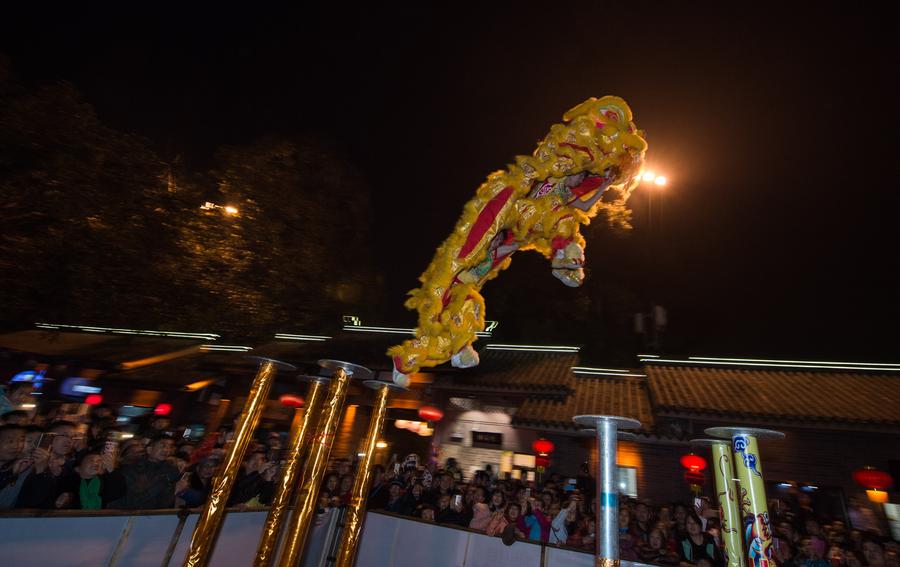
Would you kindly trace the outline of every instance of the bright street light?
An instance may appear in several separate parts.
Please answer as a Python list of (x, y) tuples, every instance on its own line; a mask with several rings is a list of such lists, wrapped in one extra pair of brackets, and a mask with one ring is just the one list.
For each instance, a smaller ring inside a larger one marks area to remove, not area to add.
[(654, 183), (659, 186), (664, 186), (666, 185), (667, 181), (666, 177), (662, 176), (658, 176), (654, 178)]
[(642, 180), (650, 182), (654, 180), (656, 177), (655, 173), (651, 172), (645, 172), (642, 177)]
[(220, 205), (210, 202), (206, 202), (200, 206), (201, 210), (206, 210), (219, 209), (223, 210), (225, 214), (232, 216), (237, 216), (239, 213), (239, 208), (229, 205), (224, 206)]

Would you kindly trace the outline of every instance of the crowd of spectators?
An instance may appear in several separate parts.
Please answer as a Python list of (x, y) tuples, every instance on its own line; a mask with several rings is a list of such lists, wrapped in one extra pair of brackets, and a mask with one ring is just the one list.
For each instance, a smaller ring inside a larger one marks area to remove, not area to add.
[[(564, 479), (553, 473), (540, 483), (497, 477), (489, 468), (475, 472), (467, 481), (452, 458), (444, 467), (417, 465), (413, 458), (398, 466), (375, 467), (368, 507), (445, 525), (463, 527), (503, 538), (508, 545), (520, 539), (554, 545), (561, 545), (593, 551), (596, 543), (594, 484), (584, 464), (578, 478)], [(727, 565), (718, 512), (705, 497), (690, 503), (677, 502), (654, 504), (634, 499), (621, 499), (618, 522), (620, 559), (660, 565), (720, 567)], [(799, 493), (792, 498), (774, 498), (769, 506), (773, 539), (773, 560), (782, 567), (900, 567), (900, 544), (882, 536), (876, 524), (866, 524), (869, 530), (848, 527), (842, 520), (820, 516), (813, 511), (808, 494)], [(858, 503), (851, 502), (851, 510), (869, 510)]]
[[(231, 433), (227, 427), (195, 440), (182, 428), (175, 428), (167, 415), (154, 415), (135, 429), (123, 430), (111, 408), (99, 404), (76, 418), (51, 412), (45, 415), (17, 409), (28, 387), (14, 386), (6, 391), (7, 408), (0, 408), (0, 509), (158, 509), (201, 506), (206, 500), (212, 478), (222, 461)], [(376, 465), (372, 471), (368, 507), (447, 526), (467, 528), (502, 538), (509, 546), (520, 539), (593, 551), (596, 540), (594, 485), (585, 463), (576, 479), (549, 474), (540, 483), (496, 475), (489, 465), (466, 478), (453, 458), (440, 466), (411, 454), (401, 462), (394, 457), (387, 466)], [(769, 505), (773, 558), (782, 567), (900, 567), (898, 543), (883, 537), (868, 508), (850, 503), (851, 528), (840, 519), (818, 516), (811, 506), (808, 495), (800, 492), (793, 498), (775, 498)], [(620, 502), (618, 528), (621, 559), (661, 565), (725, 567), (718, 511), (704, 497), (693, 503), (654, 503), (623, 498)], [(281, 464), (283, 432), (267, 432), (250, 445), (229, 499), (228, 506), (265, 506), (271, 502)], [(319, 510), (349, 505), (356, 464), (347, 460), (333, 460), (319, 490)]]
[[(139, 424), (123, 429), (111, 409), (103, 405), (92, 406), (89, 413), (73, 416), (52, 411), (43, 415), (24, 409), (20, 397), (30, 395), (30, 385), (13, 383), (6, 389), (6, 406), (0, 415), (0, 509), (120, 509), (137, 510), (200, 506), (205, 502), (212, 478), (223, 458), (230, 432), (224, 428), (199, 440), (193, 439), (184, 427), (175, 428), (167, 415), (153, 415)], [(229, 506), (265, 506), (272, 500), (283, 434), (275, 433), (250, 445), (229, 499)]]

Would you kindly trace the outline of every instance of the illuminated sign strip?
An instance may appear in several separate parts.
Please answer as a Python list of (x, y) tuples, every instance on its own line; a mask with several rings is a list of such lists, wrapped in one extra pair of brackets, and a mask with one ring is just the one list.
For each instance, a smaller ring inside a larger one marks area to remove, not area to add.
[(692, 359), (688, 360), (664, 359), (643, 360), (644, 362), (651, 363), (671, 363), (685, 365), (735, 366), (789, 368), (806, 370), (813, 369), (871, 371), (900, 372), (900, 367), (871, 367), (849, 366), (842, 366), (838, 364), (832, 365), (811, 365), (789, 364), (767, 363), (745, 362), (728, 362), (697, 360)]
[(888, 363), (845, 362), (843, 361), (809, 361), (787, 360), (757, 359), (727, 358), (707, 357), (689, 357), (690, 360), (716, 361), (731, 362), (759, 362), (800, 365), (841, 365), (867, 367), (891, 367), (900, 368), (900, 364)]
[(150, 330), (134, 329), (110, 328), (91, 326), (42, 323), (35, 323), (35, 326), (39, 328), (56, 330), (63, 329), (72, 329), (90, 332), (120, 334), (151, 336), (167, 337), (174, 338), (193, 338), (214, 341), (221, 337), (217, 334)]
[(576, 353), (580, 351), (580, 347), (570, 346), (534, 345), (491, 344), (487, 344), (486, 350), (518, 351), (537, 352), (551, 352), (572, 353)]
[(247, 352), (254, 349), (250, 346), (228, 345), (201, 345), (200, 349), (207, 351), (239, 352)]
[(328, 336), (306, 335), (299, 334), (295, 334), (277, 333), (275, 336), (276, 339), (286, 340), (303, 341), (327, 341), (333, 337)]
[[(348, 331), (390, 334), (415, 335), (414, 329), (404, 328), (379, 327), (373, 326), (351, 325), (344, 325), (343, 330)], [(491, 337), (491, 332), (476, 332), (477, 337)]]
[(602, 376), (619, 377), (646, 377), (646, 374), (632, 373), (617, 370), (613, 371), (604, 372), (599, 369), (586, 369), (574, 367), (571, 369), (575, 374), (582, 375)]
[(577, 373), (580, 372), (589, 373), (593, 372), (612, 373), (626, 373), (630, 371), (626, 369), (611, 369), (605, 368), (583, 367), (577, 366), (571, 368), (572, 371)]

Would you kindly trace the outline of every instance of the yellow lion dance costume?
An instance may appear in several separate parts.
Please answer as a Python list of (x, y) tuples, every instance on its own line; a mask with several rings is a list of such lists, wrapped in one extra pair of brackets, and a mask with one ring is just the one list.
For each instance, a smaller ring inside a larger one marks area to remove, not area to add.
[[(471, 345), (476, 338), (476, 332), (484, 329), (485, 305), (479, 291), (485, 282), (495, 277), (510, 264), (512, 253), (521, 250), (536, 250), (552, 261), (552, 273), (566, 285), (576, 287), (582, 284), (585, 240), (578, 230), (604, 207), (620, 208), (639, 179), (647, 144), (633, 123), (631, 110), (622, 98), (609, 96), (599, 99), (591, 98), (563, 115), (564, 124), (555, 124), (531, 156), (519, 156), (507, 170), (492, 173), (478, 189), (475, 197), (467, 203), (454, 231), (438, 249), (431, 263), (419, 279), (422, 286), (409, 292), (406, 308), (418, 310), (417, 337), (387, 350), (394, 362), (394, 381), (406, 385), (410, 373), (451, 360), (453, 366), (464, 368), (478, 365), (478, 354)], [(613, 187), (619, 199), (611, 205), (601, 201), (601, 196)]]

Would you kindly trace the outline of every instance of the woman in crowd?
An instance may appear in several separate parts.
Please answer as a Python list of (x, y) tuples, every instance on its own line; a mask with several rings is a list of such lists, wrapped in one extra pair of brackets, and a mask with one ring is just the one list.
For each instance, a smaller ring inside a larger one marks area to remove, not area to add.
[(723, 557), (714, 540), (710, 535), (702, 531), (702, 522), (695, 512), (691, 511), (686, 514), (685, 523), (687, 534), (681, 541), (679, 549), (681, 560), (687, 563), (696, 563), (701, 559), (706, 559), (715, 567), (724, 567)]

